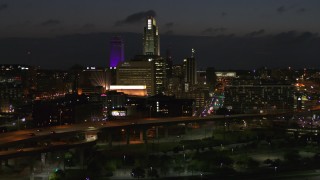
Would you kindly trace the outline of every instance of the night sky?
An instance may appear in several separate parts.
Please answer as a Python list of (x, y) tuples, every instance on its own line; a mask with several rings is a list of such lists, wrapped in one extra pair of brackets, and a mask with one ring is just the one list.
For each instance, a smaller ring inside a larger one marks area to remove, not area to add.
[(320, 0), (186, 0), (182, 1), (176, 0), (98, 0), (92, 1), (84, 0), (0, 0), (0, 63), (20, 63), (40, 66), (44, 68), (68, 68), (74, 64), (105, 66), (109, 55), (109, 40), (114, 35), (123, 35), (125, 42), (125, 51), (126, 59), (130, 59), (136, 54), (142, 54), (142, 33), (146, 16), (151, 15), (156, 17), (161, 40), (161, 54), (165, 56), (165, 50), (170, 47), (175, 63), (181, 63), (183, 58), (191, 55), (191, 48), (195, 48), (199, 69), (211, 66), (217, 69), (251, 69), (266, 66), (271, 68), (276, 67), (286, 67), (291, 66), (297, 68), (310, 67), (319, 68), (320, 62), (320, 39), (318, 34), (320, 30)]

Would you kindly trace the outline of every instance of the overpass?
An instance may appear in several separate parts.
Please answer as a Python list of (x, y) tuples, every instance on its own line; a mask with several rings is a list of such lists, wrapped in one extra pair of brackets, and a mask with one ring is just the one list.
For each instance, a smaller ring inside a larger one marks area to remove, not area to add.
[[(184, 117), (162, 118), (153, 118), (133, 119), (112, 121), (94, 122), (78, 124), (58, 126), (43, 128), (39, 131), (35, 129), (22, 130), (0, 134), (0, 149), (5, 150), (0, 153), (0, 159), (5, 159), (13, 157), (24, 156), (32, 153), (47, 152), (61, 149), (65, 149), (89, 145), (95, 142), (98, 133), (102, 133), (103, 135), (99, 137), (99, 141), (104, 139), (108, 141), (110, 146), (112, 145), (112, 132), (119, 129), (126, 130), (126, 141), (128, 145), (130, 142), (130, 137), (129, 130), (135, 129), (140, 131), (140, 141), (148, 142), (146, 132), (148, 128), (152, 127), (167, 126), (179, 124), (199, 123), (212, 121), (223, 122), (233, 119), (261, 118), (266, 117), (270, 118), (275, 117), (284, 116), (303, 115), (313, 113), (318, 113), (318, 111), (307, 111), (305, 112), (294, 112), (271, 114), (250, 114), (228, 115), (219, 115), (204, 117)], [(44, 141), (51, 141), (56, 138), (75, 136), (77, 134), (84, 134), (86, 137), (84, 141), (77, 143), (69, 143), (52, 145), (44, 147), (32, 148), (20, 151), (18, 145)], [(165, 128), (165, 136), (168, 136), (167, 128)], [(158, 137), (158, 131), (156, 128), (156, 137)], [(18, 147), (18, 148), (13, 151), (11, 150)], [(90, 139), (94, 136), (94, 140)]]
[(184, 117), (162, 118), (148, 118), (138, 119), (118, 120), (110, 121), (94, 122), (77, 124), (48, 127), (42, 128), (38, 131), (36, 131), (40, 129), (32, 129), (22, 130), (0, 134), (0, 148), (2, 148), (19, 145), (22, 143), (37, 142), (45, 140), (50, 140), (56, 137), (63, 137), (70, 136), (74, 135), (78, 133), (82, 133), (86, 134), (91, 132), (95, 132), (106, 131), (113, 129), (132, 128), (137, 128), (154, 126), (171, 125), (182, 123), (190, 123), (212, 121), (218, 121), (236, 118), (257, 118), (267, 116), (260, 114), (247, 114), (245, 115), (231, 115), (229, 116), (219, 115), (207, 117)]

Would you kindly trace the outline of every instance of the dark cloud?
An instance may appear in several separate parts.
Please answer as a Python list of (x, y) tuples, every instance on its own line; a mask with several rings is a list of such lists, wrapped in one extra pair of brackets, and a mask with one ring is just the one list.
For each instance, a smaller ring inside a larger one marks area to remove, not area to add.
[(61, 24), (61, 21), (54, 19), (50, 19), (41, 23), (39, 24), (44, 27), (53, 26)]
[(286, 8), (285, 6), (281, 6), (279, 7), (275, 10), (279, 13), (283, 13), (288, 10)]
[(220, 16), (221, 15), (223, 17), (227, 16), (228, 14), (225, 12), (221, 12)]
[(5, 4), (0, 4), (0, 11), (4, 10), (8, 8), (8, 4), (4, 3)]
[(288, 11), (292, 11), (291, 10), (296, 12), (299, 13), (305, 13), (307, 10), (305, 8), (296, 6), (297, 5), (295, 5), (291, 6), (287, 7), (289, 6), (281, 6), (276, 9), (276, 10), (279, 14), (284, 13)]
[(296, 51), (300, 51), (299, 48), (303, 49), (312, 48), (310, 44), (315, 41), (318, 40), (319, 42), (318, 34), (316, 33), (306, 32), (288, 31), (286, 32), (284, 32), (274, 35), (274, 42), (273, 47), (282, 46), (281, 48), (286, 47), (286, 48), (295, 47), (300, 47), (295, 49)]
[(259, 29), (261, 30), (254, 31), (247, 34), (246, 36), (251, 36), (252, 37), (261, 35), (265, 34), (265, 30), (263, 29)]
[(65, 30), (65, 28), (61, 27), (58, 27), (50, 29), (50, 32), (61, 32)]
[(163, 34), (166, 35), (173, 35), (175, 33), (171, 30), (167, 31)]
[(84, 24), (82, 27), (82, 29), (93, 29), (97, 26), (96, 25), (91, 23), (86, 23), (88, 24)]
[(115, 24), (115, 26), (117, 26), (125, 24), (131, 24), (140, 22), (144, 20), (147, 16), (151, 16), (156, 17), (156, 12), (153, 10), (149, 10), (147, 11), (143, 11), (132, 14), (128, 16), (123, 20), (117, 21)]
[(306, 11), (306, 9), (305, 8), (301, 8), (296, 11), (299, 13), (305, 13)]
[(223, 27), (215, 28), (210, 27), (205, 29), (201, 32), (204, 34), (211, 34), (222, 33), (226, 31), (227, 29)]
[(174, 23), (173, 22), (169, 22), (165, 24), (166, 29), (167, 28), (170, 28), (174, 26)]

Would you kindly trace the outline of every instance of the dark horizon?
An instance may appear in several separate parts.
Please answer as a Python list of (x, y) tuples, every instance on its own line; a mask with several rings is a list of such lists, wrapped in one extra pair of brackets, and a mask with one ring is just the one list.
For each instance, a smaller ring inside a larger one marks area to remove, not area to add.
[[(276, 34), (248, 34), (243, 36), (229, 35), (207, 36), (160, 35), (161, 55), (165, 58), (166, 49), (170, 48), (175, 64), (182, 63), (183, 59), (191, 55), (191, 49), (195, 47), (198, 69), (204, 69), (207, 67), (215, 67), (215, 69), (254, 69), (262, 67), (275, 68), (284, 68), (291, 67), (295, 69), (306, 68), (318, 68), (320, 53), (317, 47), (320, 47), (320, 39), (317, 33), (305, 32), (288, 31)], [(124, 38), (125, 52), (125, 61), (130, 60), (136, 55), (142, 54), (142, 33), (115, 33), (101, 32), (99, 33), (82, 33), (72, 34), (53, 37), (31, 38), (1, 38), (0, 45), (0, 58), (3, 64), (23, 64), (37, 66), (47, 69), (67, 69), (76, 64), (87, 66), (98, 66), (105, 67), (109, 58), (111, 37), (118, 34)]]

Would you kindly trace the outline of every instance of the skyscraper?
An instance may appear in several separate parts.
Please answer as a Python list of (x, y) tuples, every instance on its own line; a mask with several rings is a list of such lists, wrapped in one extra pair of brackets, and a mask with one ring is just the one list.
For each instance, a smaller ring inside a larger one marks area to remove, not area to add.
[(185, 82), (185, 91), (188, 92), (190, 87), (196, 84), (197, 84), (196, 66), (195, 55), (195, 51), (196, 50), (192, 49), (192, 54), (190, 58), (188, 58), (184, 59), (184, 65)]
[(166, 56), (166, 60), (165, 58), (166, 62), (166, 78), (171, 78), (172, 76), (172, 70), (173, 62), (170, 49), (167, 49)]
[(119, 36), (115, 36), (111, 39), (110, 44), (111, 48), (110, 49), (110, 63), (109, 65), (110, 69), (115, 68), (119, 63), (124, 61), (124, 46), (123, 39)]
[(150, 95), (155, 95), (155, 80), (154, 76), (155, 74), (154, 72), (155, 70), (153, 62), (145, 61), (130, 61), (126, 62), (123, 62), (118, 65), (117, 72), (117, 84), (120, 85), (145, 85), (147, 90), (147, 94)]
[(146, 23), (146, 27), (144, 27), (143, 42), (143, 55), (160, 55), (160, 41), (158, 32), (158, 28), (156, 25), (156, 20), (152, 17), (147, 17)]

